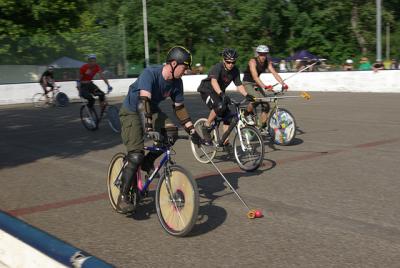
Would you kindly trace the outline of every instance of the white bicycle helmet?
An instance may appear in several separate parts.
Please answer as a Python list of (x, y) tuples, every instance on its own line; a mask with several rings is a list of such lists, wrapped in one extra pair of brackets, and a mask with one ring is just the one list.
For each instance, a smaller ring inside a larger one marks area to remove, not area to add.
[(259, 53), (269, 53), (269, 49), (268, 46), (264, 45), (260, 45), (256, 48), (256, 52)]
[(88, 61), (90, 59), (96, 59), (96, 54), (88, 54), (87, 57)]

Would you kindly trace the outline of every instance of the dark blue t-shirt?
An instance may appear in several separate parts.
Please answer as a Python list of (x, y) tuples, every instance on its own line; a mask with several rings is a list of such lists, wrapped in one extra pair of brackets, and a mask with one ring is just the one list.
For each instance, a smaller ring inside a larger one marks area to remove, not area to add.
[(158, 104), (162, 101), (169, 97), (176, 103), (181, 103), (184, 101), (183, 88), (183, 83), (181, 79), (165, 80), (162, 75), (162, 70), (163, 66), (159, 66), (155, 67), (150, 67), (146, 68), (134, 83), (129, 87), (129, 91), (122, 105), (133, 112), (136, 112), (139, 101), (140, 90), (145, 90), (151, 93), (151, 110), (154, 112), (158, 111)]

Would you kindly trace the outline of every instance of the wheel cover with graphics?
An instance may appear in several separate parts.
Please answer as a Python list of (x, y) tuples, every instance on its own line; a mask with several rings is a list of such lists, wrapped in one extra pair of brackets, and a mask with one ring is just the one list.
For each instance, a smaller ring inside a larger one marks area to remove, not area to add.
[(279, 144), (285, 145), (290, 144), (293, 139), (295, 135), (296, 127), (295, 121), (292, 115), (288, 112), (279, 108), (278, 112), (275, 111), (271, 116), (269, 123), (269, 129), (271, 137), (273, 137), (274, 143)]

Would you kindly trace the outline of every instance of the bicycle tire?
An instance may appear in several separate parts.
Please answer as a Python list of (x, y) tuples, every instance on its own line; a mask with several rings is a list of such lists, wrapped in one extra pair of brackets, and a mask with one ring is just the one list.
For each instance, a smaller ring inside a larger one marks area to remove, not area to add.
[(116, 153), (118, 154), (115, 154), (110, 162), (108, 170), (107, 181), (107, 190), (109, 201), (111, 206), (115, 211), (119, 213), (123, 213), (122, 209), (119, 207), (118, 203), (118, 199), (120, 191), (119, 186), (115, 186), (115, 182), (122, 171), (123, 165), (124, 167), (124, 162), (125, 154), (121, 153)]
[(87, 105), (82, 105), (80, 109), (80, 115), (81, 121), (85, 128), (91, 131), (94, 131), (98, 129), (98, 122), (99, 122), (97, 114), (94, 108), (92, 109), (88, 108)]
[(32, 102), (34, 106), (35, 107), (40, 108), (45, 106), (46, 104), (46, 97), (44, 93), (37, 93), (35, 94), (34, 94), (32, 98)]
[(55, 98), (55, 99), (57, 106), (62, 107), (64, 107), (68, 105), (69, 104), (69, 100), (68, 96), (64, 93), (62, 92), (58, 92)]
[[(160, 224), (167, 233), (173, 236), (183, 237), (191, 231), (197, 220), (199, 205), (199, 194), (197, 185), (191, 174), (183, 168), (177, 165), (173, 165), (168, 168), (169, 174), (163, 173), (157, 185), (155, 202), (157, 214)], [(168, 190), (168, 182), (171, 187), (169, 192)]]
[(296, 129), (297, 125), (294, 117), (287, 109), (281, 108), (275, 109), (271, 113), (268, 122), (268, 132), (270, 136), (275, 144), (282, 145), (286, 146), (291, 144), (294, 139), (296, 135)]
[[(262, 163), (264, 158), (265, 146), (261, 134), (258, 129), (252, 126), (245, 126), (239, 130), (243, 140), (246, 152), (244, 151), (239, 140), (239, 133), (236, 133), (233, 145), (235, 158), (240, 168), (245, 171), (253, 171), (257, 169)], [(250, 156), (250, 153), (257, 157), (253, 160), (248, 166), (245, 161), (241, 156), (244, 155)]]
[(110, 127), (114, 132), (119, 133), (121, 132), (121, 125), (119, 115), (119, 111), (117, 107), (112, 105), (109, 105), (107, 109), (107, 119)]
[[(201, 163), (209, 163), (210, 161), (206, 156), (204, 153), (205, 151), (207, 155), (208, 155), (211, 160), (215, 157), (217, 150), (218, 149), (214, 146), (209, 146), (201, 145), (201, 148), (200, 148), (192, 142), (190, 140), (192, 152), (197, 161)], [(200, 118), (195, 122), (194, 127), (197, 133), (203, 138), (202, 131), (201, 133), (201, 128), (207, 120), (206, 118)], [(216, 132), (214, 129), (211, 135), (215, 143), (216, 136)], [(203, 148), (204, 152), (200, 149)]]

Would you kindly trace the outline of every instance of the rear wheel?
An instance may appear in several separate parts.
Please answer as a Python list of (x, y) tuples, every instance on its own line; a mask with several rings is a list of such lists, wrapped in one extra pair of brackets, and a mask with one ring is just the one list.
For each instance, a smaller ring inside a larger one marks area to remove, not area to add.
[(55, 98), (56, 100), (56, 104), (61, 107), (64, 107), (68, 105), (69, 104), (69, 100), (68, 96), (64, 93), (63, 92), (59, 92), (56, 96)]
[(92, 131), (96, 130), (98, 127), (98, 117), (96, 112), (94, 108), (92, 109), (91, 109), (86, 105), (82, 105), (80, 111), (80, 115), (81, 121), (85, 128)]
[(32, 98), (32, 102), (34, 106), (34, 107), (38, 107), (38, 108), (46, 106), (46, 95), (43, 93), (37, 93), (35, 94), (34, 94)]
[(234, 154), (238, 164), (241, 169), (247, 171), (252, 171), (257, 169), (262, 163), (264, 156), (264, 143), (259, 130), (251, 126), (247, 126), (240, 129), (240, 135), (237, 133), (234, 140)]
[(176, 165), (174, 165), (169, 167), (168, 173), (163, 174), (158, 183), (156, 193), (156, 197), (155, 201), (156, 205), (157, 215), (160, 222), (165, 231), (171, 235), (176, 236), (185, 236), (191, 231), (197, 219), (199, 204), (199, 195), (197, 185), (190, 173), (181, 167)]
[[(199, 147), (192, 142), (191, 143), (191, 147), (193, 154), (198, 161), (202, 163), (208, 163), (211, 161), (208, 159), (212, 159), (215, 157), (217, 150), (215, 146), (216, 145), (204, 146), (206, 145), (201, 145), (201, 147)], [(195, 122), (194, 127), (196, 131), (201, 137), (202, 138), (204, 138), (202, 132), (202, 128), (207, 121), (208, 120), (204, 118), (200, 118), (202, 119), (199, 119)], [(215, 144), (216, 136), (216, 131), (214, 130), (210, 133), (213, 141)], [(209, 158), (206, 157), (208, 156)]]
[(118, 197), (119, 197), (121, 181), (122, 171), (124, 165), (124, 161), (125, 155), (122, 153), (117, 153), (112, 159), (109, 165), (108, 171), (107, 182), (108, 194), (109, 200), (111, 205), (114, 210), (120, 213), (123, 213), (122, 209), (119, 207), (118, 202)]
[(286, 145), (290, 145), (294, 139), (296, 135), (296, 122), (294, 117), (287, 109), (279, 108), (272, 111), (268, 121), (268, 132), (275, 144)]
[(117, 107), (115, 106), (109, 105), (107, 109), (107, 117), (109, 125), (114, 132), (119, 133), (121, 130), (121, 125), (119, 115), (119, 111)]

